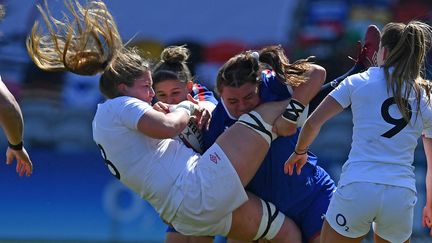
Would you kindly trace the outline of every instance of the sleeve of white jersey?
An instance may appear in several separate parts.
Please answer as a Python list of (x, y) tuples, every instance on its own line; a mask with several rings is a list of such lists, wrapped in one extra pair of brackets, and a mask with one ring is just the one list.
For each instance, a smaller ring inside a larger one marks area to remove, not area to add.
[(119, 118), (123, 125), (131, 129), (137, 130), (137, 127), (139, 119), (143, 116), (145, 112), (152, 108), (149, 104), (145, 102), (135, 98), (127, 97), (129, 98), (125, 99), (122, 105), (121, 110), (119, 114)]
[(335, 89), (331, 91), (329, 95), (335, 99), (343, 108), (346, 108), (351, 105), (351, 92), (353, 85), (352, 81), (349, 76), (348, 78), (344, 79)]

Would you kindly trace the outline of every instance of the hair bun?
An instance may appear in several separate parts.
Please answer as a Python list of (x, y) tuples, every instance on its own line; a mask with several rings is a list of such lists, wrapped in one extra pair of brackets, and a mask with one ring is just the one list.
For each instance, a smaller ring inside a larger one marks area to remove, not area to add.
[(170, 46), (164, 49), (161, 54), (161, 59), (163, 62), (170, 63), (181, 63), (186, 62), (190, 55), (190, 51), (183, 45), (184, 46)]

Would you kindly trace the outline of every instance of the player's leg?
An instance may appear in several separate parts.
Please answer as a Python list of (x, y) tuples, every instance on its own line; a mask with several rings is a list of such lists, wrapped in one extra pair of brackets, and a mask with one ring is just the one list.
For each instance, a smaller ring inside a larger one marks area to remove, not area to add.
[(346, 236), (341, 235), (337, 232), (328, 224), (327, 220), (324, 220), (323, 227), (321, 233), (321, 237), (320, 235), (321, 241), (319, 242), (326, 243), (360, 243), (364, 237), (354, 238), (344, 237)]
[(249, 200), (233, 212), (232, 217), (232, 222), (228, 237), (237, 240), (249, 242), (253, 240), (264, 239), (273, 242), (288, 242), (292, 243), (296, 242), (301, 243), (301, 234), (299, 229), (295, 223), (276, 209), (273, 204), (263, 201), (254, 195), (249, 193)]
[[(348, 242), (360, 242), (367, 235), (371, 228), (373, 221), (380, 217), (381, 205), (387, 205), (382, 203), (383, 194), (385, 187), (385, 185), (363, 182), (355, 182), (345, 185), (340, 185), (334, 193), (325, 216), (325, 219), (321, 233), (321, 243)], [(397, 212), (393, 210), (392, 213)]]
[(349, 71), (333, 80), (326, 82), (321, 88), (317, 95), (310, 101), (308, 113), (311, 114), (326, 96), (342, 81), (347, 77), (354, 74), (365, 71), (368, 68), (372, 66), (376, 66), (376, 56), (378, 51), (380, 40), (380, 30), (374, 25), (370, 25), (365, 33), (364, 42), (363, 46), (359, 40), (358, 45), (359, 50), (357, 58), (350, 58), (356, 62), (353, 67)]
[(366, 69), (370, 67), (371, 66), (377, 66), (377, 54), (379, 46), (381, 34), (380, 31), (377, 26), (373, 25), (369, 25), (365, 34), (363, 47), (360, 43), (360, 51), (358, 56), (356, 60), (355, 61)]
[[(184, 185), (187, 193), (172, 223), (179, 232), (192, 235), (226, 235), (239, 240), (254, 240), (260, 238), (273, 239), (274, 242), (301, 242), (301, 235), (296, 225), (276, 210), (275, 206), (253, 196), (247, 197), (243, 188), (254, 175), (262, 162), (272, 140), (277, 137), (272, 131), (272, 124), (285, 110), (289, 100), (280, 102), (271, 102), (259, 106), (252, 112), (242, 115), (237, 123), (232, 126), (217, 139), (216, 144), (210, 147), (199, 159), (196, 166), (185, 176)], [(199, 183), (201, 187), (193, 187)]]
[(174, 228), (171, 227), (166, 233), (165, 239), (165, 243), (212, 243), (213, 241), (213, 237), (190, 236), (183, 235), (180, 233), (176, 232)]
[(270, 142), (278, 136), (272, 132), (272, 124), (285, 110), (289, 100), (286, 101), (266, 103), (259, 106), (252, 112), (242, 115), (239, 120), (232, 126), (219, 136), (216, 142), (221, 148), (231, 162), (239, 177), (243, 185), (243, 186), (247, 185), (261, 164), (268, 150)]
[[(377, 243), (390, 243), (390, 241), (388, 241), (382, 238), (376, 234), (374, 234), (374, 242)], [(409, 243), (410, 241), (410, 239), (409, 239), (405, 241), (403, 242), (405, 243)]]
[(227, 239), (227, 243), (270, 243), (271, 241), (263, 239), (262, 239), (255, 241), (240, 241), (231, 239)]

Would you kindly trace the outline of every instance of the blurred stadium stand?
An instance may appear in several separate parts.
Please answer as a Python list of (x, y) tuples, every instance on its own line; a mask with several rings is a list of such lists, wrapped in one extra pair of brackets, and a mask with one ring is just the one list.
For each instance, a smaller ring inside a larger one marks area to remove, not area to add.
[[(33, 4), (40, 1), (21, 1), (3, 0), (7, 7), (7, 18), (0, 23), (0, 73), (4, 81), (20, 102), (25, 120), (25, 142), (29, 147), (35, 166), (35, 174), (30, 178), (18, 178), (10, 168), (0, 165), (0, 186), (2, 197), (0, 232), (0, 242), (163, 242), (164, 227), (152, 209), (111, 177), (105, 167), (91, 136), (91, 123), (97, 103), (103, 100), (98, 91), (98, 77), (92, 78), (60, 73), (46, 73), (31, 65), (25, 49), (25, 38), (33, 21), (40, 18)], [(156, 60), (165, 46), (187, 44), (192, 51), (189, 64), (198, 81), (212, 89), (219, 66), (230, 57), (243, 50), (256, 49), (268, 44), (283, 44), (291, 61), (313, 55), (317, 57), (316, 62), (327, 69), (328, 79), (333, 79), (348, 70), (354, 64), (346, 56), (356, 56), (355, 42), (361, 39), (368, 25), (375, 24), (381, 27), (389, 21), (407, 21), (413, 19), (432, 20), (431, 2), (426, 0), (321, 0), (290, 1), (279, 0), (264, 4), (259, 0), (221, 1), (142, 1), (138, 0), (118, 1), (106, 0), (116, 19), (124, 40), (140, 48), (146, 57)], [(311, 149), (320, 159), (320, 163), (337, 180), (342, 165), (349, 153), (352, 128), (352, 119), (349, 111), (345, 111), (326, 124)], [(413, 242), (432, 242), (420, 223), (421, 211), (425, 201), (425, 157), (421, 145), (416, 149), (415, 163), (419, 194), (415, 213)], [(53, 0), (48, 2), (54, 10), (63, 5), (63, 0)], [(7, 146), (3, 135), (0, 139), (0, 151)], [(28, 196), (16, 194), (29, 190), (33, 191)], [(13, 227), (27, 229), (24, 234)], [(105, 191), (116, 192), (113, 196)]]

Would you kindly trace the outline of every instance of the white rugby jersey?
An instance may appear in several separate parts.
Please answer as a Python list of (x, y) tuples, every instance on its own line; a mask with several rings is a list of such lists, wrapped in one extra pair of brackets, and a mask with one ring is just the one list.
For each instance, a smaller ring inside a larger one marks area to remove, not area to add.
[(108, 100), (98, 106), (93, 122), (93, 139), (101, 148), (102, 154), (112, 173), (117, 175), (121, 181), (147, 201), (156, 209), (162, 218), (170, 222), (174, 216), (183, 198), (177, 183), (181, 182), (176, 182), (181, 172), (188, 166), (189, 162), (197, 158), (197, 154), (180, 142), (172, 139), (155, 139), (145, 135), (137, 130), (137, 126), (139, 119), (152, 107), (147, 103), (135, 98), (123, 96)]
[(353, 131), (351, 148), (348, 159), (343, 166), (339, 184), (340, 186), (355, 182), (369, 182), (407, 187), (415, 191), (415, 180), (413, 162), (415, 149), (423, 130), (431, 129), (432, 123), (432, 108), (427, 104), (424, 91), (419, 108), (415, 102), (414, 95), (408, 100), (413, 111), (409, 124), (406, 123), (393, 100), (391, 89), (388, 92), (383, 68), (373, 67), (364, 72), (350, 76), (338, 85), (330, 94), (344, 108), (351, 106), (353, 117)]

